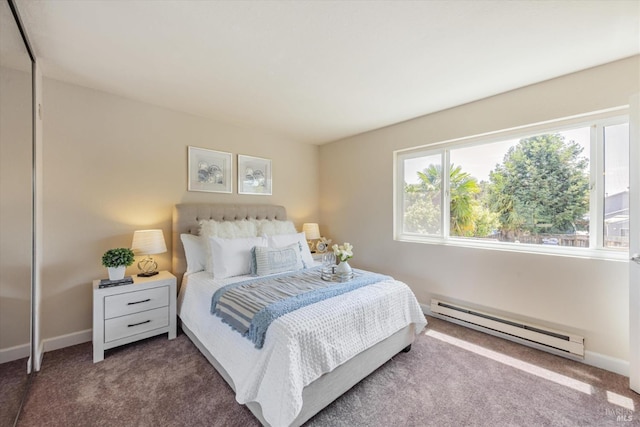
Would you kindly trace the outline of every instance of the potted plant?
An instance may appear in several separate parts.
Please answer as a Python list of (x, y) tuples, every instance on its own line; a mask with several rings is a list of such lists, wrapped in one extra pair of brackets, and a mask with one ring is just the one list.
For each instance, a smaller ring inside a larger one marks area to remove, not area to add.
[(124, 278), (126, 268), (134, 263), (134, 252), (128, 248), (116, 248), (114, 249), (110, 249), (103, 254), (102, 259), (102, 265), (108, 268), (109, 280), (120, 280)]

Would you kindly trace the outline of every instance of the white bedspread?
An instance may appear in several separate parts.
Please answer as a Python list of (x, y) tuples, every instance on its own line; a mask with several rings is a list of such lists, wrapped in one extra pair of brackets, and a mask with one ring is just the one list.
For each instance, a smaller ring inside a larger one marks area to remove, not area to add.
[(201, 272), (184, 277), (179, 296), (178, 311), (180, 318), (231, 376), (236, 392), (236, 400), (242, 404), (254, 401), (260, 404), (265, 420), (272, 426), (287, 426), (296, 418), (302, 407), (302, 392), (304, 387), (359, 353), (412, 323), (416, 324), (416, 333), (420, 332), (427, 323), (413, 292), (404, 283), (393, 280), (389, 280), (361, 288), (297, 310), (274, 321), (267, 332), (264, 347), (256, 350), (251, 341), (242, 337), (210, 312), (211, 298), (216, 289), (229, 283), (246, 279), (246, 276), (223, 280), (213, 280), (208, 272)]

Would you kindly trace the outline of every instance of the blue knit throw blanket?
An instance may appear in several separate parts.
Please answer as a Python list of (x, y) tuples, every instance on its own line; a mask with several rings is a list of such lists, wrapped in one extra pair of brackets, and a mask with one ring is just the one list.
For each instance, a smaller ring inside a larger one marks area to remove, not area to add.
[(227, 285), (217, 290), (212, 297), (211, 312), (219, 317), (242, 335), (252, 341), (258, 349), (263, 347), (267, 329), (274, 320), (283, 315), (316, 302), (342, 294), (390, 278), (386, 276), (361, 270), (354, 270), (354, 278), (350, 281), (338, 283), (321, 280), (321, 267), (313, 268), (252, 279)]

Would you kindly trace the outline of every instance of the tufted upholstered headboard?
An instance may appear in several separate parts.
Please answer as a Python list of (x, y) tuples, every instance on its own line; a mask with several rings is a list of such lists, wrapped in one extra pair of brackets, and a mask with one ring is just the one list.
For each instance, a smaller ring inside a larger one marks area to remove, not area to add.
[(246, 219), (286, 220), (286, 210), (283, 206), (252, 204), (178, 204), (174, 206), (172, 226), (172, 270), (180, 285), (183, 274), (186, 270), (186, 260), (180, 234), (191, 234), (198, 235), (200, 226), (198, 221), (203, 220), (232, 221)]

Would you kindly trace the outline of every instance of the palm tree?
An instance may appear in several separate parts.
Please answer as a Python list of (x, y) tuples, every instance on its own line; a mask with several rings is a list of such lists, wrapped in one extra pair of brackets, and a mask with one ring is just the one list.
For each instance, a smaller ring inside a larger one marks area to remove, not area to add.
[[(475, 224), (475, 215), (474, 206), (477, 202), (474, 196), (482, 191), (476, 179), (468, 173), (462, 171), (461, 166), (455, 166), (451, 164), (449, 171), (450, 201), (450, 226), (451, 234), (459, 236), (473, 235)], [(420, 180), (418, 185), (421, 190), (428, 194), (435, 203), (439, 202), (442, 183), (441, 165), (430, 164), (426, 169), (417, 173)]]

